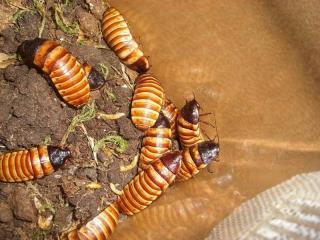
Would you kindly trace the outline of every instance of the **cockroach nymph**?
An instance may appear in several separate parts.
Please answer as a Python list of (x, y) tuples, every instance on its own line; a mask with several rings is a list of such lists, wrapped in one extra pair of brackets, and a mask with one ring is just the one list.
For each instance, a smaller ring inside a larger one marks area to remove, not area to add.
[(182, 153), (182, 162), (181, 167), (177, 175), (177, 181), (184, 181), (189, 179), (199, 173), (200, 169), (204, 168), (211, 162), (217, 158), (219, 154), (219, 144), (214, 142), (215, 141), (209, 140), (211, 141), (205, 141), (194, 145), (189, 148), (185, 148)]
[(120, 212), (127, 215), (132, 215), (137, 213), (144, 209), (148, 206), (155, 200), (173, 183), (180, 168), (181, 164), (181, 153), (178, 151), (174, 151), (165, 154), (155, 161), (146, 169), (138, 173), (139, 174), (125, 186), (122, 193), (119, 197), (117, 203), (118, 203)]
[(158, 118), (154, 125), (150, 128), (145, 131), (139, 160), (139, 167), (142, 169), (146, 169), (149, 165), (160, 157), (165, 153), (170, 150), (172, 145), (171, 138), (171, 131), (169, 122), (167, 118), (161, 113), (160, 113)]
[(163, 89), (160, 84), (156, 78), (149, 74), (144, 74), (139, 76), (136, 80), (136, 84), (132, 101), (131, 108), (131, 117), (132, 121), (137, 128), (141, 130), (145, 130), (153, 126), (158, 118), (164, 99), (164, 93)]
[(172, 134), (172, 138), (175, 138), (176, 134), (176, 126), (178, 113), (178, 109), (176, 107), (170, 100), (166, 98), (164, 102), (164, 104), (162, 110), (163, 114), (166, 116), (169, 121)]
[(24, 62), (29, 66), (35, 67), (42, 70), (50, 78), (61, 97), (69, 104), (75, 107), (78, 107), (88, 102), (90, 95), (90, 89), (94, 90), (102, 86), (105, 82), (102, 75), (98, 71), (87, 64), (83, 68), (74, 56), (69, 53), (67, 49), (63, 47), (58, 43), (52, 40), (37, 38), (33, 40), (26, 40), (18, 47), (18, 53)]
[(102, 20), (102, 33), (104, 38), (106, 42), (109, 46), (116, 54), (122, 62), (130, 68), (141, 73), (148, 71), (149, 67), (149, 63), (147, 57), (144, 56), (144, 54), (139, 47), (138, 43), (134, 40), (126, 22), (123, 16), (114, 8), (110, 8), (105, 11)]
[(77, 229), (70, 232), (64, 239), (67, 240), (97, 240), (95, 239), (103, 240), (111, 239), (110, 238), (118, 223), (119, 217), (119, 213), (117, 204), (112, 203), (103, 211), (95, 217), (84, 226), (77, 230)]
[(177, 121), (177, 130), (180, 142), (183, 148), (184, 147), (189, 147), (202, 141), (202, 138), (200, 130), (200, 117), (199, 113), (200, 107), (199, 103), (194, 99), (192, 100), (187, 102), (181, 110), (178, 116)]
[(15, 151), (7, 153), (0, 154), (0, 181), (7, 182), (20, 182), (42, 177), (50, 174), (62, 166), (66, 159), (71, 157), (71, 154), (69, 150), (54, 146), (39, 146), (27, 150)]

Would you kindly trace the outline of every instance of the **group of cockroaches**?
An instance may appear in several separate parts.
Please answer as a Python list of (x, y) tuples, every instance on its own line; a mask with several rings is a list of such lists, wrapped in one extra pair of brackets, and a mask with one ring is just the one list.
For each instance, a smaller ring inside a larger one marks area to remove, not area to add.
[[(172, 102), (165, 98), (164, 90), (157, 79), (150, 74), (146, 73), (150, 68), (148, 60), (143, 53), (134, 39), (123, 16), (114, 8), (110, 7), (105, 11), (102, 21), (102, 30), (103, 36), (108, 45), (115, 53), (123, 63), (140, 74), (135, 81), (135, 87), (131, 107), (131, 118), (134, 125), (144, 132), (144, 136), (139, 161), (139, 172), (124, 188), (117, 201), (111, 204), (101, 213), (79, 229), (73, 230), (63, 237), (70, 240), (79, 239), (109, 239), (119, 220), (119, 213), (130, 215), (136, 214), (145, 208), (158, 198), (175, 180), (182, 181), (189, 179), (198, 173), (200, 169), (204, 168), (219, 156), (219, 144), (212, 140), (204, 141), (200, 132), (200, 106), (195, 99), (188, 101), (179, 112)], [(105, 82), (103, 77), (97, 70), (86, 63), (82, 65), (67, 50), (58, 43), (52, 40), (36, 38), (37, 39), (24, 41), (18, 48), (18, 53), (26, 64), (42, 70), (52, 81), (56, 89), (66, 103), (74, 107), (79, 107), (90, 100), (90, 90), (99, 89)], [(42, 177), (50, 174), (64, 163), (66, 159), (71, 158), (71, 152), (66, 147), (50, 146), (39, 146), (31, 149), (0, 154), (0, 180), (4, 182), (19, 182)], [(179, 140), (183, 151), (171, 151), (172, 141), (176, 136)]]

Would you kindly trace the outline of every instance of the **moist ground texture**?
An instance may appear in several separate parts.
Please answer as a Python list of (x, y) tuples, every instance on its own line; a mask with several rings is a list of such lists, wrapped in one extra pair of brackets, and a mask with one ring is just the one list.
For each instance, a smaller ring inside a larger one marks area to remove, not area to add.
[[(132, 93), (132, 83), (137, 75), (123, 66), (101, 38), (100, 22), (105, 6), (104, 1), (81, 0), (69, 1), (0, 1), (0, 12), (0, 54), (9, 58), (9, 64), (0, 64), (0, 153), (27, 148), (42, 144), (59, 145), (64, 137), (66, 138), (65, 144), (72, 152), (72, 158), (67, 161), (61, 169), (46, 177), (23, 183), (0, 183), (0, 239), (57, 239), (64, 232), (71, 228), (85, 223), (91, 218), (95, 216), (117, 197), (111, 189), (110, 184), (120, 189), (136, 174), (137, 168), (135, 167), (120, 171), (120, 167), (129, 165), (137, 154), (139, 149), (142, 135), (132, 124), (129, 117), (129, 111)], [(38, 37), (41, 31), (41, 37), (57, 40), (82, 62), (88, 62), (107, 77), (105, 87), (92, 93), (92, 101), (87, 109), (94, 112), (89, 120), (77, 125), (71, 133), (66, 137), (67, 130), (74, 117), (83, 113), (84, 109), (74, 109), (64, 103), (55, 91), (49, 79), (40, 72), (25, 65), (20, 61), (14, 59), (17, 48), (22, 41)], [(98, 146), (99, 140), (112, 135), (103, 145)], [(103, 115), (122, 113), (116, 116)]]

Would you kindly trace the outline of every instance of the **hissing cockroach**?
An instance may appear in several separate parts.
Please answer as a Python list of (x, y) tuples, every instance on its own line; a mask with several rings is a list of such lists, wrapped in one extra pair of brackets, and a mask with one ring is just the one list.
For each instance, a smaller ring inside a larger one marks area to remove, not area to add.
[(84, 226), (82, 227), (78, 230), (74, 230), (69, 233), (65, 239), (70, 240), (105, 240), (110, 239), (110, 237), (116, 227), (118, 223), (119, 217), (119, 213), (117, 204), (114, 204), (114, 203), (109, 205), (106, 209), (97, 216), (95, 217)]
[(189, 148), (185, 148), (182, 153), (182, 162), (181, 167), (177, 175), (177, 181), (184, 181), (189, 179), (199, 173), (200, 169), (205, 168), (209, 163), (217, 158), (219, 154), (219, 144), (215, 143), (215, 142), (211, 140), (209, 141), (205, 141), (194, 145)]
[(183, 148), (184, 147), (189, 147), (202, 141), (202, 138), (200, 130), (200, 117), (199, 113), (200, 107), (199, 103), (194, 99), (192, 100), (187, 102), (181, 110), (178, 116), (177, 123), (177, 130), (180, 142)]
[(105, 40), (109, 46), (116, 54), (124, 64), (125, 64), (130, 68), (141, 73), (149, 70), (149, 65), (148, 59), (144, 55), (136, 41), (134, 40), (126, 22), (122, 15), (114, 8), (110, 8), (105, 11), (102, 20), (102, 33)]
[(67, 158), (71, 157), (71, 152), (67, 149), (63, 149), (59, 147), (51, 146), (40, 146), (25, 150), (17, 151), (1, 154), (0, 155), (0, 181), (7, 182), (17, 182), (30, 180), (36, 178), (40, 178), (50, 174), (59, 168), (64, 163)]
[(155, 125), (145, 131), (139, 160), (139, 167), (142, 169), (146, 169), (151, 163), (155, 161), (160, 157), (166, 152), (170, 150), (172, 145), (171, 138), (171, 131), (169, 122), (167, 118), (161, 113), (160, 113)]
[(34, 66), (37, 68), (42, 70), (45, 74), (49, 76), (58, 92), (67, 103), (73, 106), (77, 107), (88, 102), (90, 95), (90, 88), (96, 89), (103, 85), (104, 81), (102, 75), (88, 65), (86, 65), (84, 69), (74, 56), (73, 56), (63, 47), (55, 41), (45, 39), (37, 38), (33, 40), (26, 40), (19, 46), (18, 51), (19, 54), (25, 63), (30, 66)]
[(164, 99), (164, 93), (163, 89), (160, 84), (156, 78), (149, 74), (143, 74), (138, 77), (135, 82), (136, 82), (135, 89), (132, 101), (131, 108), (131, 117), (132, 121), (137, 128), (141, 130), (145, 130), (153, 126), (158, 118)]
[(169, 121), (172, 134), (173, 139), (176, 135), (176, 125), (178, 113), (178, 109), (176, 107), (169, 99), (165, 99), (164, 104), (162, 110), (162, 111), (165, 116)]
[(139, 174), (125, 186), (122, 193), (119, 197), (117, 203), (118, 203), (120, 212), (128, 215), (132, 215), (139, 212), (145, 208), (149, 205), (161, 195), (169, 186), (174, 181), (179, 170), (181, 165), (181, 154), (178, 150), (173, 152), (165, 153), (165, 154), (151, 164), (150, 164), (148, 168), (138, 173)]

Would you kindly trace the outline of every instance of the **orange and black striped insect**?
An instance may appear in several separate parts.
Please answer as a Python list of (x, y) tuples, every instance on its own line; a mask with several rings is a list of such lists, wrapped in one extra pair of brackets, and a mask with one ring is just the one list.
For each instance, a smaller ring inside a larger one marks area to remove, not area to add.
[(220, 149), (219, 148), (219, 144), (215, 143), (215, 142), (211, 140), (209, 141), (205, 141), (194, 145), (189, 148), (185, 148), (182, 153), (182, 162), (181, 167), (177, 175), (177, 181), (184, 181), (189, 179), (199, 173), (200, 169), (204, 169), (207, 165), (218, 157)]
[(137, 213), (144, 209), (160, 196), (174, 181), (179, 170), (181, 165), (181, 154), (178, 150), (173, 152), (170, 152), (163, 155), (149, 166), (148, 168), (142, 171), (132, 180), (125, 186), (122, 193), (119, 197), (117, 202), (119, 207), (120, 212), (128, 215), (132, 215)]
[(178, 109), (176, 107), (170, 100), (166, 98), (163, 106), (162, 111), (165, 116), (169, 121), (172, 134), (172, 138), (175, 138), (176, 134), (176, 125), (178, 113)]
[(88, 102), (90, 95), (90, 89), (94, 90), (102, 86), (105, 82), (103, 76), (98, 71), (86, 64), (84, 69), (75, 57), (71, 55), (68, 51), (58, 43), (52, 40), (37, 38), (33, 40), (26, 40), (19, 46), (18, 51), (19, 54), (25, 63), (30, 66), (34, 66), (37, 68), (42, 70), (45, 74), (49, 76), (61, 97), (69, 104), (75, 107), (78, 107)]
[(183, 148), (184, 147), (189, 147), (202, 141), (202, 138), (200, 130), (200, 116), (199, 112), (200, 110), (200, 106), (198, 102), (194, 99), (192, 100), (187, 102), (181, 110), (178, 116), (177, 121), (177, 130), (180, 142)]
[(90, 221), (84, 226), (82, 227), (78, 230), (74, 230), (69, 233), (64, 239), (67, 240), (105, 240), (110, 239), (110, 237), (115, 229), (118, 223), (119, 217), (119, 213), (117, 204), (112, 203), (114, 204), (111, 204), (103, 211), (97, 216)]
[(50, 174), (62, 166), (66, 159), (71, 157), (71, 152), (67, 149), (63, 149), (59, 147), (51, 146), (40, 146), (25, 150), (17, 151), (1, 154), (0, 155), (0, 181), (7, 182), (16, 182), (25, 181), (33, 179), (42, 177)]
[(102, 20), (102, 33), (105, 40), (109, 46), (116, 54), (122, 62), (130, 68), (141, 73), (148, 71), (149, 67), (149, 62), (147, 58), (144, 54), (139, 47), (138, 43), (134, 40), (126, 22), (122, 15), (114, 8), (110, 8), (105, 11)]
[(144, 74), (139, 76), (136, 80), (136, 84), (131, 106), (131, 117), (132, 121), (137, 128), (141, 130), (145, 130), (153, 126), (158, 118), (164, 99), (164, 93), (163, 89), (160, 84), (156, 78), (149, 74)]
[(139, 167), (142, 169), (146, 169), (149, 165), (155, 161), (165, 153), (170, 150), (172, 145), (171, 138), (171, 131), (169, 122), (167, 118), (161, 113), (160, 113), (155, 125), (145, 131), (139, 160)]

